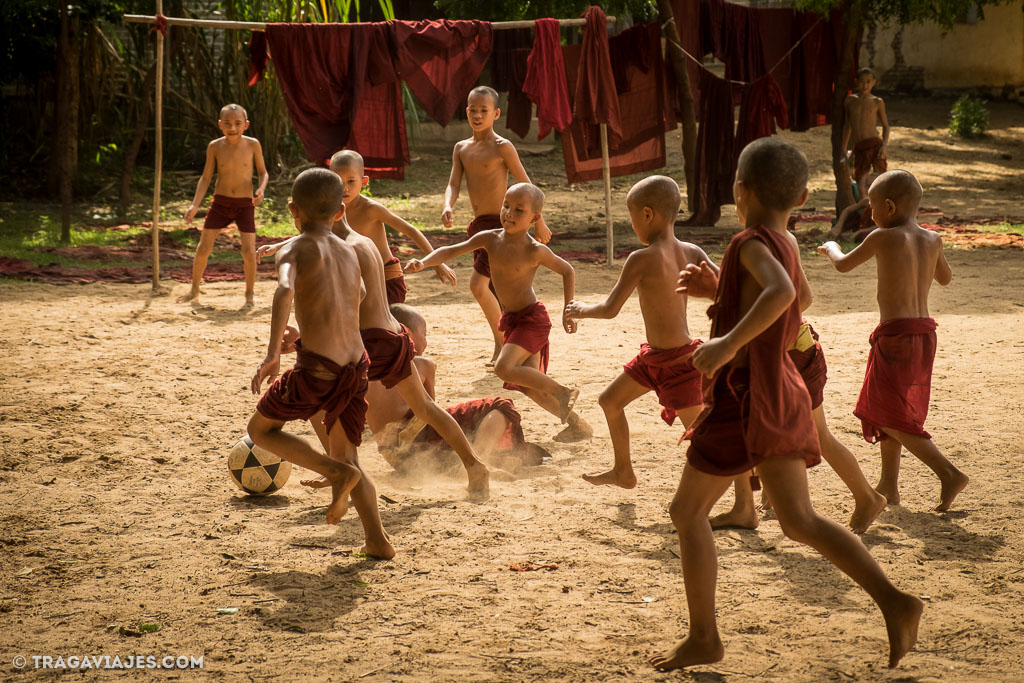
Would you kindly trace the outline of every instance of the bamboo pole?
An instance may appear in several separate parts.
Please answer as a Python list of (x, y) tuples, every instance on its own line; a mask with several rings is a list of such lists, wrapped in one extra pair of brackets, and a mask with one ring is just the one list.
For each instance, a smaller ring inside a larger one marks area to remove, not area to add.
[(607, 124), (601, 122), (600, 126), (600, 133), (602, 160), (602, 167), (605, 195), (607, 265), (611, 268), (614, 258), (614, 235), (613, 222), (611, 210), (611, 187), (610, 164), (607, 128)]
[[(235, 29), (262, 31), (266, 29), (266, 22), (250, 22), (204, 19), (194, 19), (166, 17), (167, 25), (180, 26), (187, 26), (200, 28)], [(512, 21), (492, 22), (491, 27), (495, 30), (526, 28), (533, 28), (536, 23), (532, 20), (524, 20), (522, 21)], [(125, 22), (132, 23), (156, 23), (157, 16), (126, 14), (122, 17)], [(586, 22), (584, 18), (559, 19), (560, 26), (583, 26)], [(611, 25), (615, 23), (616, 17), (608, 15), (607, 20)], [(161, 13), (159, 6), (156, 12)]]
[[(156, 64), (155, 87), (155, 158), (152, 227), (152, 256), (153, 260), (152, 275), (152, 289), (157, 292), (160, 287), (159, 225), (160, 217), (162, 170), (162, 105), (164, 66), (164, 35), (159, 29), (156, 33)], [(156, 13), (162, 14), (163, 0), (156, 0)]]

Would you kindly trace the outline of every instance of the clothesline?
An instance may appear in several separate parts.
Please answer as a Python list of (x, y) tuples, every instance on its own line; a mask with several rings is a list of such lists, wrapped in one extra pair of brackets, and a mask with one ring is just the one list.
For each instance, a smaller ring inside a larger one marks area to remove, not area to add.
[[(209, 19), (197, 19), (166, 17), (162, 15), (144, 15), (124, 14), (123, 21), (130, 23), (141, 23), (158, 24), (164, 26), (188, 26), (198, 28), (238, 29), (257, 31), (265, 31), (267, 23), (263, 22), (249, 22)], [(502, 30), (522, 28), (533, 28), (535, 22), (530, 19), (520, 21), (507, 21), (491, 22), (491, 29), (496, 30)], [(560, 26), (583, 26), (587, 21), (583, 18), (558, 19)], [(607, 20), (611, 25), (617, 22), (616, 17), (608, 15)]]
[[(779, 58), (775, 64), (762, 75), (763, 76), (771, 73), (782, 64), (803, 41), (825, 18), (820, 16), (817, 21), (797, 40), (783, 56)], [(719, 78), (716, 74), (707, 67), (703, 62), (692, 55), (688, 52), (680, 45), (668, 40), (669, 45), (677, 49), (701, 68), (706, 71)], [(732, 84), (744, 86), (752, 84), (750, 82), (740, 81), (725, 78), (721, 79)], [(664, 23), (666, 24), (674, 23), (674, 16)]]

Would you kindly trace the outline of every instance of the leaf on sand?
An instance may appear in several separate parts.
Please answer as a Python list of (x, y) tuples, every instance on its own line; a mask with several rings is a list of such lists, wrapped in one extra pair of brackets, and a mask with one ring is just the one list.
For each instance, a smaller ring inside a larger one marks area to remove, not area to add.
[(372, 585), (368, 582), (358, 580), (354, 580), (352, 583), (357, 586), (364, 587), (365, 587)]
[(119, 634), (123, 636), (132, 637), (140, 637), (144, 634), (141, 631), (123, 626), (118, 629)]
[(144, 623), (139, 626), (138, 630), (143, 633), (147, 633), (156, 632), (162, 629), (162, 625), (159, 623)]
[(559, 569), (560, 565), (552, 563), (550, 564), (540, 564), (540, 565), (529, 562), (521, 564), (512, 564), (508, 567), (510, 571), (519, 572), (525, 572), (543, 570), (553, 571)]
[(240, 609), (236, 607), (224, 607), (217, 609), (218, 614), (225, 615), (231, 615), (236, 614)]

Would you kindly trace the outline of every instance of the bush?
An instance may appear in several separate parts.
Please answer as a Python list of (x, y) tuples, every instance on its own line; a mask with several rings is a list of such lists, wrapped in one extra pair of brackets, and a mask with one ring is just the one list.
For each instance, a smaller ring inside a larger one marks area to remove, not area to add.
[(963, 95), (956, 102), (951, 109), (949, 130), (952, 135), (968, 138), (983, 136), (987, 130), (989, 118), (987, 109), (981, 100), (973, 98), (968, 95)]

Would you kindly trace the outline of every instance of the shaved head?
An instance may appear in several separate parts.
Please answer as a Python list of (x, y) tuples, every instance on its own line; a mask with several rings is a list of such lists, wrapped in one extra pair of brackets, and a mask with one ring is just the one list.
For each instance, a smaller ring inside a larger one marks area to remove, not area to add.
[(538, 213), (542, 213), (544, 202), (544, 193), (536, 186), (531, 183), (517, 183), (508, 188), (506, 194), (524, 194), (530, 198), (531, 204), (534, 211)]
[(871, 185), (869, 191), (869, 196), (876, 196), (883, 201), (888, 200), (895, 204), (899, 213), (904, 216), (915, 216), (923, 194), (922, 187), (916, 178), (909, 172), (902, 170), (891, 170), (880, 175)]
[(219, 114), (219, 119), (223, 120), (226, 114), (234, 112), (239, 112), (242, 116), (244, 120), (248, 120), (247, 111), (240, 105), (232, 103), (223, 106)]
[(409, 329), (411, 335), (413, 340), (415, 349), (418, 354), (422, 354), (426, 347), (426, 341), (427, 323), (423, 316), (412, 306), (402, 303), (390, 304), (389, 309), (392, 315), (396, 320)]
[(807, 186), (809, 172), (807, 160), (803, 153), (792, 145), (774, 137), (765, 137), (753, 141), (744, 148), (738, 159), (736, 179), (753, 192), (762, 205), (772, 209), (785, 211), (799, 205)]
[(649, 207), (661, 217), (674, 220), (678, 212), (681, 201), (681, 195), (677, 183), (670, 177), (659, 175), (654, 175), (637, 182), (630, 190), (626, 197), (627, 205), (637, 208)]
[(479, 86), (472, 89), (467, 97), (467, 101), (475, 96), (486, 96), (490, 98), (494, 108), (498, 108), (498, 93), (493, 88), (486, 86)]
[(324, 168), (312, 168), (304, 171), (295, 179), (292, 189), (292, 202), (300, 209), (304, 216), (312, 220), (330, 220), (336, 215), (342, 206), (343, 190), (343, 183), (336, 173)]
[(343, 169), (353, 169), (357, 170), (359, 175), (364, 175), (364, 159), (359, 153), (352, 150), (342, 150), (337, 152), (331, 157), (329, 166), (331, 170), (337, 172)]

